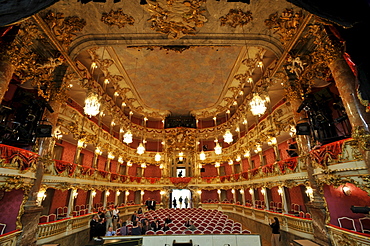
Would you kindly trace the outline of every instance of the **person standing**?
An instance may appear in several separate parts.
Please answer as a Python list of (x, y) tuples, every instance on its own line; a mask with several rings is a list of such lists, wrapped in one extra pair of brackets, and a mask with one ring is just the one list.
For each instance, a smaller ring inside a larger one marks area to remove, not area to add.
[(184, 201), (185, 207), (185, 208), (189, 208), (188, 207), (189, 200), (188, 197), (185, 197)]
[(179, 201), (179, 206), (180, 204), (179, 208), (182, 208), (182, 204), (183, 200), (182, 196), (180, 196)]
[(146, 206), (148, 212), (150, 209), (150, 203), (151, 201), (149, 197), (145, 202), (145, 206)]
[(113, 214), (110, 208), (108, 207), (107, 206), (107, 210), (105, 214), (106, 224), (106, 230), (107, 232), (109, 227), (113, 227)]
[(279, 221), (277, 217), (274, 217), (272, 221), (273, 222), (269, 224), (272, 229), (271, 246), (279, 246), (280, 244), (280, 228)]
[(175, 197), (173, 200), (173, 208), (175, 208), (176, 210), (177, 206), (177, 202)]
[(150, 202), (150, 208), (151, 210), (155, 210), (156, 208), (156, 202), (154, 198), (152, 198), (152, 200)]
[(113, 230), (114, 230), (118, 229), (117, 224), (119, 220), (119, 210), (117, 206), (117, 204), (112, 211), (113, 219)]

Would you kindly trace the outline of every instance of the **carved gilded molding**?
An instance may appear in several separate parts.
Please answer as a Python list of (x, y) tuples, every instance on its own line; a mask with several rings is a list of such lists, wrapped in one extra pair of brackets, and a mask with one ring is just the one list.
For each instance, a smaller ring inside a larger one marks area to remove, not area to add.
[(147, 0), (148, 5), (147, 5), (146, 9), (151, 15), (150, 19), (147, 21), (151, 23), (151, 29), (157, 32), (161, 33), (166, 34), (168, 38), (173, 39), (178, 39), (184, 36), (189, 35), (195, 35), (198, 28), (202, 27), (207, 20), (207, 18), (203, 15), (204, 9), (205, 0), (196, 0), (190, 1), (174, 0), (170, 1), (164, 0), (159, 0), (155, 1), (151, 0)]
[(127, 25), (134, 25), (135, 20), (133, 17), (126, 14), (125, 14), (121, 8), (120, 8), (115, 11), (113, 9), (108, 13), (103, 13), (101, 19), (101, 21), (109, 26), (116, 26), (119, 28), (124, 28), (126, 24)]
[(265, 24), (267, 28), (272, 30), (280, 36), (281, 41), (285, 44), (286, 44), (291, 40), (293, 39), (299, 28), (304, 19), (304, 15), (302, 11), (295, 12), (292, 8), (290, 9), (287, 8), (280, 14), (277, 12), (270, 15), (268, 19), (265, 20)]
[(240, 27), (242, 27), (246, 25), (253, 20), (252, 13), (252, 12), (248, 10), (248, 11), (245, 12), (240, 9), (230, 9), (228, 14), (219, 18), (220, 22), (220, 25), (223, 26), (228, 25), (233, 28)]
[(50, 10), (45, 14), (43, 18), (56, 38), (62, 46), (66, 49), (68, 49), (68, 47), (76, 35), (77, 32), (81, 32), (86, 25), (86, 21), (76, 16), (72, 16), (64, 17), (64, 13), (58, 12), (54, 12)]

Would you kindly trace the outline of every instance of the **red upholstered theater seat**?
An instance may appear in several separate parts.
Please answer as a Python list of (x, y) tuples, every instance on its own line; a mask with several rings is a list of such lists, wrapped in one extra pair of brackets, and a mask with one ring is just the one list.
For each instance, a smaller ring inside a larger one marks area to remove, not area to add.
[(40, 223), (44, 223), (49, 222), (49, 217), (45, 215), (41, 216), (40, 215), (39, 222)]

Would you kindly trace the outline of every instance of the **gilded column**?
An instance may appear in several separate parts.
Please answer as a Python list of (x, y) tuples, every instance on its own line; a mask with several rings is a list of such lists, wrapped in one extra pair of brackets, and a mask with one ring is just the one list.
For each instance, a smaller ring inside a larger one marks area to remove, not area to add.
[(357, 83), (356, 78), (345, 59), (341, 56), (333, 60), (329, 65), (338, 90), (347, 114), (352, 127), (352, 137), (359, 142), (359, 147), (366, 165), (368, 171), (370, 174), (370, 147), (368, 143), (370, 139), (369, 122), (370, 124), (370, 114), (366, 112), (366, 108), (361, 104), (358, 98), (356, 89)]
[[(327, 213), (327, 209), (325, 201), (322, 194), (320, 194), (315, 176), (314, 175), (314, 169), (312, 161), (309, 157), (310, 147), (311, 146), (309, 136), (303, 135), (296, 136), (298, 148), (299, 157), (302, 169), (306, 168), (309, 181), (311, 186), (313, 190), (314, 199), (307, 203), (307, 205), (312, 216), (313, 224), (313, 232), (315, 240), (321, 244), (326, 245), (330, 245), (330, 240), (328, 236), (326, 225)], [(296, 124), (300, 121), (305, 120), (306, 116), (303, 110), (298, 113), (297, 110), (299, 108), (303, 101), (301, 96), (303, 95), (302, 86), (298, 81), (294, 80), (286, 80), (284, 83), (288, 99), (293, 113), (294, 121)], [(288, 207), (284, 205), (284, 210), (287, 212)]]

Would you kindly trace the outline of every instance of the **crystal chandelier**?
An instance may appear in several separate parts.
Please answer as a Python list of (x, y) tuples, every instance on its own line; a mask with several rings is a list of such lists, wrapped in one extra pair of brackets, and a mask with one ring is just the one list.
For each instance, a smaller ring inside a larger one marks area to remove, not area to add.
[(220, 155), (222, 152), (222, 148), (218, 142), (217, 142), (215, 147), (214, 150), (216, 155)]
[(123, 142), (126, 142), (124, 143), (129, 144), (133, 142), (133, 138), (132, 134), (130, 130), (129, 130), (124, 134), (123, 139), (124, 137)]
[(199, 159), (202, 161), (204, 161), (206, 159), (206, 155), (204, 151), (202, 150), (199, 155)]
[(145, 148), (143, 144), (144, 143), (140, 143), (138, 147), (137, 148), (137, 153), (140, 155), (144, 153), (145, 152)]
[(257, 93), (254, 93), (254, 95), (252, 99), (249, 104), (250, 104), (250, 107), (252, 114), (256, 116), (256, 115), (260, 116), (264, 114), (267, 108), (265, 104), (266, 101), (261, 98)]
[(97, 94), (92, 92), (89, 92), (85, 100), (85, 104), (84, 111), (85, 114), (91, 116), (89, 117), (95, 116), (99, 113), (100, 105), (99, 98)]
[(155, 156), (155, 161), (158, 162), (161, 160), (161, 156), (159, 152), (157, 152)]
[(229, 129), (227, 129), (223, 137), (224, 137), (224, 141), (229, 144), (233, 142), (233, 136)]

